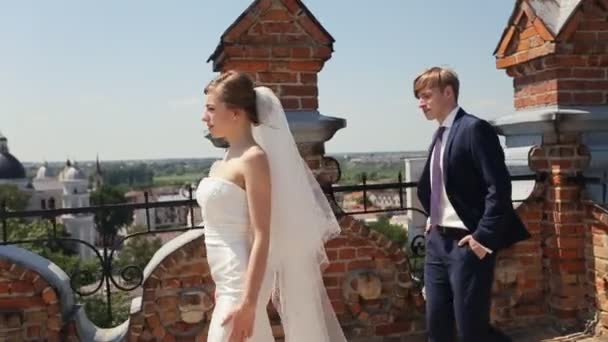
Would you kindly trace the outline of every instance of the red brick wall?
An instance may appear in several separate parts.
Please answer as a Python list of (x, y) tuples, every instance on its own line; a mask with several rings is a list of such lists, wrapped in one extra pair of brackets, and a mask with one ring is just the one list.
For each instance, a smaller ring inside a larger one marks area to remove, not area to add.
[(205, 340), (211, 315), (215, 287), (210, 277), (203, 237), (201, 237), (174, 251), (162, 261), (143, 284), (142, 310), (131, 315), (129, 331), (129, 341), (150, 340), (171, 341), (181, 334), (181, 340), (194, 341), (198, 338)]
[(598, 323), (595, 328), (598, 334), (605, 335), (608, 331), (608, 210), (593, 203), (587, 203), (586, 208), (587, 215), (585, 225), (586, 229), (585, 240), (586, 275), (588, 283), (587, 292), (587, 302), (591, 310), (596, 309), (596, 314), (598, 318)]
[[(608, 254), (608, 211), (593, 205), (587, 206), (587, 212), (556, 211), (554, 206), (559, 204), (562, 210), (575, 202), (556, 201), (550, 194), (570, 189), (560, 189), (564, 184), (549, 180), (538, 184), (532, 196), (517, 209), (532, 234), (532, 238), (500, 253), (493, 294), (492, 319), (503, 329), (541, 325), (550, 319), (564, 326), (589, 316), (588, 304), (597, 304), (602, 329), (608, 326), (606, 298)], [(420, 290), (412, 280), (407, 255), (397, 246), (350, 216), (340, 218), (343, 233), (326, 245), (330, 263), (324, 274), (326, 288), (349, 340), (361, 339), (392, 338), (421, 334), (424, 330), (424, 304)], [(199, 237), (169, 254), (143, 283), (142, 309), (131, 316), (128, 341), (173, 341), (204, 341), (212, 308), (214, 286), (210, 278), (203, 238)], [(78, 340), (74, 322), (62, 322), (59, 312), (59, 302), (54, 290), (35, 273), (3, 259), (0, 263), (0, 305), (9, 312), (1, 315), (0, 336), (18, 336), (22, 339), (44, 336), (51, 340)], [(276, 311), (269, 309), (277, 340), (282, 341), (282, 332)], [(584, 243), (587, 250), (583, 257), (579, 244)], [(570, 200), (582, 203), (578, 196)]]
[(299, 1), (277, 1), (263, 0), (255, 2), (253, 6), (228, 29), (221, 39), (220, 45), (212, 57), (215, 69), (219, 71), (234, 69), (249, 73), (258, 84), (270, 87), (280, 98), (286, 110), (316, 110), (318, 106), (318, 97), (317, 74), (322, 68), (326, 60), (330, 58), (333, 50), (332, 45), (333, 40), (323, 29)]
[(324, 277), (328, 293), (348, 338), (398, 336), (419, 333), (424, 330), (424, 302), (420, 290), (415, 285), (411, 277), (409, 259), (402, 249), (382, 235), (350, 217), (346, 216), (341, 219), (340, 224), (343, 230), (342, 235), (330, 241), (326, 246), (331, 265), (325, 270)]
[[(342, 235), (328, 242), (326, 247), (330, 263), (324, 274), (324, 279), (329, 296), (349, 339), (411, 335), (424, 332), (423, 311), (424, 304), (421, 293), (412, 280), (409, 268), (409, 261), (403, 250), (380, 234), (347, 216), (339, 220), (343, 230)], [(127, 336), (127, 341), (205, 341), (213, 307), (215, 286), (210, 276), (203, 235), (180, 246), (161, 260), (142, 285), (142, 300), (140, 310), (131, 314)], [(79, 341), (75, 321), (63, 322), (59, 310), (59, 300), (54, 289), (36, 273), (22, 268), (10, 260), (0, 260), (0, 337), (19, 340), (37, 340), (43, 337), (50, 341)], [(275, 310), (269, 305), (269, 312), (277, 340), (281, 342), (283, 335), (280, 320)]]
[(492, 318), (502, 327), (529, 326), (531, 322), (553, 323), (564, 328), (580, 327), (589, 316), (588, 303), (585, 299), (588, 292), (588, 284), (586, 277), (585, 256), (583, 252), (585, 244), (585, 218), (583, 185), (575, 179), (589, 163), (590, 157), (588, 149), (579, 143), (579, 136), (571, 134), (562, 134), (558, 138), (545, 136), (545, 144), (531, 149), (529, 159), (530, 167), (536, 172), (546, 175), (544, 180), (537, 182), (532, 194), (517, 210), (532, 236), (529, 240), (517, 244), (499, 255), (495, 277), (494, 296)]
[(0, 340), (21, 341), (37, 341), (43, 339), (50, 341), (61, 341), (60, 333), (63, 326), (57, 294), (53, 288), (37, 273), (22, 267), (15, 261), (0, 258)]
[(531, 322), (547, 321), (547, 310), (544, 295), (545, 278), (543, 272), (542, 246), (540, 230), (542, 218), (542, 204), (538, 202), (538, 197), (533, 195), (518, 207), (517, 211), (532, 236), (527, 240), (516, 244), (512, 247), (501, 252), (498, 256), (495, 273), (495, 279), (492, 293), (493, 297), (491, 314), (492, 320), (495, 324), (503, 329), (529, 326)]

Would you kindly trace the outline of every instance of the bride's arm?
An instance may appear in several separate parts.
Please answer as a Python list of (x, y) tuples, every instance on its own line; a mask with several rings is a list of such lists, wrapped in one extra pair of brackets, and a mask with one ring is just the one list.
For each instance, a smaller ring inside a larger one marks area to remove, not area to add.
[(256, 305), (260, 288), (265, 275), (268, 257), (270, 234), (270, 205), (271, 189), (269, 169), (267, 160), (263, 151), (256, 149), (245, 157), (244, 174), (251, 225), (253, 232), (253, 242), (249, 262), (246, 273), (246, 278), (244, 300), (244, 304), (249, 304)]
[(255, 149), (243, 156), (243, 170), (251, 227), (253, 231), (253, 242), (248, 265), (246, 270), (245, 293), (240, 303), (227, 315), (221, 325), (227, 325), (231, 320), (233, 325), (229, 341), (242, 341), (252, 335), (259, 292), (266, 273), (270, 239), (270, 199), (271, 189), (269, 169), (267, 160), (263, 150)]

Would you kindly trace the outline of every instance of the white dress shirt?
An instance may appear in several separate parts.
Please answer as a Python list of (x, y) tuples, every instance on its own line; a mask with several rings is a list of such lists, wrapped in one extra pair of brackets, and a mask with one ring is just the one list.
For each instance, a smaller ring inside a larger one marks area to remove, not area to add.
[[(442, 183), (439, 210), (439, 220), (438, 225), (463, 229), (468, 231), (468, 229), (460, 218), (449, 200), (445, 187), (445, 178)], [(442, 137), (442, 141), (440, 153), (440, 168), (443, 176), (443, 158), (448, 136), (449, 136), (450, 130), (454, 122), (456, 115), (461, 108), (457, 105), (442, 122), (441, 126), (445, 127)], [(430, 161), (431, 180), (433, 176), (433, 155), (437, 152), (433, 149)], [(492, 252), (484, 246), (482, 246), (488, 253)], [(435, 191), (434, 190), (431, 184), (431, 191)]]

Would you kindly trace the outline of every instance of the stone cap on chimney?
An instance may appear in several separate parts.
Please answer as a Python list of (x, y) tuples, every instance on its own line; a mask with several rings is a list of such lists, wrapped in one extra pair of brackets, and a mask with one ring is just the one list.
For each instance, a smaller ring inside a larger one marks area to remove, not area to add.
[[(323, 115), (317, 111), (302, 112), (300, 111), (286, 111), (285, 114), (289, 123), (289, 127), (296, 143), (299, 144), (322, 143), (330, 140), (338, 130), (345, 128), (347, 124), (345, 119), (337, 117)], [(215, 147), (224, 148), (228, 147), (226, 141), (220, 138), (214, 138), (208, 131), (205, 137), (210, 140)]]
[(554, 36), (558, 36), (578, 7), (582, 2), (582, 0), (528, 0), (528, 2), (534, 10), (536, 15), (541, 19)]
[(558, 131), (563, 133), (576, 132), (608, 131), (608, 105), (590, 106), (565, 106), (554, 105), (550, 106), (524, 109), (512, 114), (499, 117), (490, 121), (497, 129), (499, 134), (507, 136), (545, 133)]

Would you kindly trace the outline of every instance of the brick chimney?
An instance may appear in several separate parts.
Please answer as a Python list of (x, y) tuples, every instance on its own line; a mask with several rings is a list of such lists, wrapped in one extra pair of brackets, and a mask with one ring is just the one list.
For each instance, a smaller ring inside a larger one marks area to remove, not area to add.
[(221, 72), (232, 69), (246, 72), (255, 80), (256, 84), (270, 87), (280, 98), (300, 151), (320, 180), (326, 183), (337, 181), (337, 163), (330, 158), (324, 157), (324, 142), (332, 138), (334, 133), (347, 125), (344, 119), (320, 115), (319, 110), (317, 76), (333, 52), (334, 38), (328, 33), (304, 4), (298, 0), (255, 0), (222, 35), (218, 46), (208, 60), (213, 62), (213, 70)]
[[(506, 154), (510, 167), (515, 173), (531, 171), (543, 176), (544, 181), (538, 183), (544, 193), (541, 228), (536, 237), (543, 252), (543, 280), (546, 291), (546, 303), (550, 317), (562, 327), (570, 327), (582, 324), (589, 316), (587, 295), (602, 278), (588, 271), (593, 268), (594, 256), (591, 235), (585, 230), (583, 200), (588, 199), (601, 200), (601, 191), (580, 181), (584, 171), (586, 176), (603, 175), (608, 165), (608, 159), (600, 151), (608, 142), (608, 0), (518, 0), (495, 52), (497, 68), (505, 70), (513, 79), (515, 112), (498, 118), (494, 123), (500, 133), (506, 136)], [(606, 308), (603, 297), (596, 305)], [(588, 258), (584, 253), (587, 244)], [(518, 186), (514, 183), (514, 193)]]
[(560, 1), (531, 0), (519, 1), (515, 11), (495, 53), (497, 58), (496, 67), (506, 70), (508, 74), (514, 78), (515, 96), (514, 104), (517, 109), (554, 105), (570, 106), (597, 105), (604, 105), (608, 103), (608, 82), (607, 78), (608, 64), (608, 23), (605, 18), (608, 2), (595, 0), (585, 1), (564, 0)]

